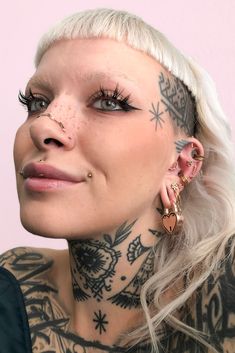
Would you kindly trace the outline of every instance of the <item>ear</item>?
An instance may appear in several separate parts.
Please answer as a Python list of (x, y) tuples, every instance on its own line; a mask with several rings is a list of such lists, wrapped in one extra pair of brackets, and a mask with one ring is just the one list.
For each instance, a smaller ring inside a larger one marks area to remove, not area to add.
[(182, 139), (175, 143), (177, 147), (177, 158), (168, 170), (165, 179), (161, 188), (160, 189), (160, 194), (164, 208), (170, 208), (175, 201), (180, 192), (197, 176), (201, 169), (204, 157), (204, 149), (201, 143), (194, 137)]

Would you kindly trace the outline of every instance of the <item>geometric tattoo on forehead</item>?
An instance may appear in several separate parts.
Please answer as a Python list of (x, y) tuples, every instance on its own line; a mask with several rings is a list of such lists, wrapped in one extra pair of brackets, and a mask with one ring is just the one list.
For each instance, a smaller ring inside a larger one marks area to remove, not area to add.
[(184, 130), (184, 131), (188, 136), (192, 136), (195, 132), (196, 116), (196, 107), (194, 99), (185, 84), (179, 79), (173, 76), (170, 77), (161, 72), (159, 76), (159, 86), (162, 98), (161, 101), (165, 108), (165, 112), (168, 112), (170, 116), (177, 126)]

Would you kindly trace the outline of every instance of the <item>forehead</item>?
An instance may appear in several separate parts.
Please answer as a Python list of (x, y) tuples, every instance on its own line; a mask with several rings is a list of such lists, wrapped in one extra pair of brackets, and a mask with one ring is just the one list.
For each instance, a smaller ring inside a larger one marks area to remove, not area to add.
[(140, 85), (144, 88), (146, 84), (149, 88), (151, 85), (156, 87), (156, 83), (160, 72), (166, 71), (156, 60), (144, 53), (131, 47), (123, 42), (118, 42), (114, 40), (105, 38), (97, 39), (84, 39), (62, 40), (55, 43), (45, 52), (40, 62), (36, 72), (35, 82), (41, 80), (43, 77), (49, 80), (60, 79), (69, 79), (82, 81), (101, 80), (113, 77), (131, 82), (135, 84)]

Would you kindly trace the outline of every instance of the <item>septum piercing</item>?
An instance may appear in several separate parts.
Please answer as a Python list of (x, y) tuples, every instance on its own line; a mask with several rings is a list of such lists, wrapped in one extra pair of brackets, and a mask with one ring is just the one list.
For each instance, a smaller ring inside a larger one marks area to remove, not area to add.
[(62, 122), (61, 122), (57, 120), (49, 113), (44, 113), (37, 116), (37, 118), (38, 118), (42, 116), (46, 116), (50, 118), (50, 119), (54, 121), (59, 125), (63, 132), (66, 132), (66, 130)]

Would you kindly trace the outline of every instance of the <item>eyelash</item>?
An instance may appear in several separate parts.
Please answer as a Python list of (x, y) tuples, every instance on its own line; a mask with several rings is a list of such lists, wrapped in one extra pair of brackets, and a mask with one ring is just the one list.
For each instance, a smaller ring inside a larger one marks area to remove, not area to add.
[[(121, 92), (118, 87), (118, 86), (113, 90), (106, 89), (101, 86), (99, 90), (94, 94), (90, 97), (88, 105), (90, 107), (100, 99), (102, 101), (110, 101), (118, 104), (122, 109), (110, 109), (94, 108), (97, 110), (107, 112), (117, 111), (121, 111), (128, 112), (132, 110), (140, 110), (130, 104), (130, 95), (123, 97)], [(18, 96), (19, 102), (25, 106), (29, 114), (39, 113), (39, 110), (32, 110), (32, 104), (36, 102), (44, 102), (48, 105), (50, 104), (49, 100), (44, 97), (40, 96), (35, 96), (30, 89), (29, 94), (25, 96), (20, 90)], [(42, 107), (43, 111), (47, 109), (47, 107)]]
[[(93, 94), (89, 100), (89, 106), (93, 104), (99, 100), (100, 99), (104, 101), (111, 101), (118, 104), (121, 108), (122, 109), (108, 110), (106, 111), (123, 111), (127, 112), (133, 110), (137, 110), (139, 109), (131, 105), (130, 104), (130, 94), (125, 97), (122, 96), (122, 92), (120, 91), (118, 86), (116, 86), (115, 90), (112, 90), (106, 89), (101, 86), (99, 90), (94, 94)], [(96, 109), (101, 111), (105, 111), (106, 110), (100, 108), (96, 108)]]
[[(24, 95), (20, 90), (19, 93), (18, 98), (20, 103), (24, 105), (23, 106), (27, 107), (26, 108), (28, 113), (31, 114), (29, 113), (33, 114), (38, 112), (38, 110), (36, 110), (32, 111), (31, 104), (37, 102), (44, 102), (48, 105), (50, 104), (49, 100), (44, 97), (40, 96), (36, 96), (31, 92), (33, 91), (29, 90), (29, 94), (28, 95)], [(48, 107), (41, 108), (45, 110), (48, 109), (46, 108)]]

